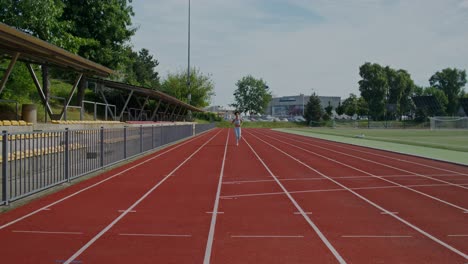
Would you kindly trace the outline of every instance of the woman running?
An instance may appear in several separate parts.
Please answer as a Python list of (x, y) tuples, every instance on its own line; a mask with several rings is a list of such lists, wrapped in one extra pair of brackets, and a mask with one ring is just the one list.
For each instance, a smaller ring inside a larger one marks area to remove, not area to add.
[(241, 126), (243, 121), (242, 120), (239, 115), (240, 114), (239, 111), (235, 111), (235, 117), (232, 121), (231, 123), (234, 124), (234, 128), (236, 137), (236, 145), (238, 146), (239, 141), (241, 138)]

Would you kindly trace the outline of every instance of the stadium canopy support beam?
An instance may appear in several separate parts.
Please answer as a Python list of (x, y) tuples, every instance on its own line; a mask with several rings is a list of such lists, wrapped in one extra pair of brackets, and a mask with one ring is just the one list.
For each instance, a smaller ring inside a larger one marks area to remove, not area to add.
[(180, 115), (183, 109), (184, 109), (181, 105), (180, 109), (177, 114), (176, 119), (178, 122), (180, 118)]
[(148, 95), (145, 99), (144, 103), (139, 105), (142, 107), (141, 108), (139, 112), (138, 118), (136, 118), (140, 121), (143, 121), (141, 120), (142, 118), (144, 109), (148, 103), (149, 101), (149, 97)]
[(27, 66), (28, 69), (34, 82), (41, 100), (42, 100), (43, 104), (46, 108), (46, 111), (49, 117), (54, 120), (55, 118), (53, 117), (55, 117), (53, 113), (49, 103), (43, 91), (40, 83), (35, 73), (33, 68), (32, 68), (31, 64), (28, 63)]
[(113, 113), (112, 109), (109, 106), (109, 102), (108, 104), (107, 98), (106, 98), (102, 88), (103, 85), (102, 84), (98, 84), (98, 89), (97, 89), (101, 95), (106, 105), (106, 109), (108, 110), (111, 115), (114, 121), (115, 120), (116, 120), (115, 114), (117, 113)]
[(151, 119), (151, 121), (155, 121), (155, 118), (158, 110), (161, 104), (161, 101), (163, 100), (159, 99), (158, 103), (155, 109), (152, 114)]
[(178, 106), (176, 105), (173, 110), (170, 116), (170, 121), (174, 121), (174, 114)]
[(7, 82), (16, 63), (18, 58), (19, 58), (20, 54), (19, 52), (15, 53), (15, 54), (11, 60), (9, 65), (0, 83), (0, 94), (1, 94)]
[(129, 95), (126, 100), (124, 100), (122, 95), (120, 95), (123, 101), (124, 101), (124, 105), (119, 116), (119, 120), (122, 120), (124, 112), (126, 108), (128, 112), (129, 111), (128, 108), (128, 103), (129, 103), (134, 92), (134, 90), (131, 90)]
[(81, 80), (83, 76), (83, 73), (80, 73), (75, 82), (69, 95), (61, 112), (59, 116), (59, 120), (61, 120), (63, 118), (64, 114), (68, 107), (75, 92), (77, 88), (79, 83)]
[[(168, 103), (166, 109), (163, 114), (163, 119), (167, 119), (166, 118), (166, 114), (170, 107), (170, 103)], [(167, 120), (163, 120), (165, 121)]]

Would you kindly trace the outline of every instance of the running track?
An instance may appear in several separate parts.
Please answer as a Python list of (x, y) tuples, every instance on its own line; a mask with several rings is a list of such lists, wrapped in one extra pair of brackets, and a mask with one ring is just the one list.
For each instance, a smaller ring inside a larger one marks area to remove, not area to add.
[(468, 168), (451, 164), (261, 129), (244, 129), (242, 142), (236, 147), (232, 130), (216, 129), (90, 179), (6, 213), (0, 214), (0, 259), (2, 263), (468, 263)]

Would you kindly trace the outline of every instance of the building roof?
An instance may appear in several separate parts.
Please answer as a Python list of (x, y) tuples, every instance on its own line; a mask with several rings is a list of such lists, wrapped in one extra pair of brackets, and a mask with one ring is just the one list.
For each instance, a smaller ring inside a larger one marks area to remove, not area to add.
[(18, 30), (0, 22), (0, 53), (13, 57), (15, 54), (19, 53), (19, 60), (26, 62), (43, 65), (54, 65), (61, 68), (70, 69), (84, 74), (103, 77), (107, 77), (114, 72), (113, 70), (72, 53), (65, 50), (40, 39)]

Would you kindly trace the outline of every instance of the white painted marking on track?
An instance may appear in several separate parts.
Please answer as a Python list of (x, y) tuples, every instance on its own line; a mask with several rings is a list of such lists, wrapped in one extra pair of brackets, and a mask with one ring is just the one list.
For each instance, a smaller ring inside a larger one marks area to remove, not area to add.
[(56, 201), (34, 211), (28, 214), (16, 219), (1, 226), (0, 225), (0, 230), (5, 228), (31, 216), (36, 214), (43, 210), (60, 203), (81, 193), (97, 186), (114, 178), (123, 174), (152, 160), (176, 149), (193, 141), (199, 137), (195, 137), (193, 138), (159, 154), (155, 156), (141, 162), (109, 177), (96, 183), (92, 185), (82, 189), (74, 193)]
[(88, 248), (116, 224), (130, 211), (132, 210), (146, 198), (156, 189), (162, 184), (174, 173), (188, 161), (192, 157), (197, 153), (215, 137), (222, 131), (217, 133), (212, 137), (208, 140), (196, 150), (187, 158), (174, 169), (171, 172), (171, 173), (160, 181), (141, 197), (123, 213), (102, 230), (95, 236), (70, 257), (64, 264), (70, 264)]
[[(427, 232), (416, 226), (412, 224), (406, 220), (396, 215), (391, 214), (389, 215), (410, 227), (420, 233), (442, 246), (468, 260), (468, 255), (452, 246), (435, 237)], [(390, 212), (381, 206), (373, 202), (339, 182), (328, 176), (309, 166), (310, 165), (300, 162), (299, 163), (333, 182), (339, 186), (347, 190), (359, 198), (363, 200), (378, 209), (385, 212)], [(256, 138), (261, 141), (296, 161), (298, 161), (298, 159), (294, 157), (282, 150), (271, 144), (252, 134)]]
[(340, 237), (347, 238), (410, 238), (414, 236), (409, 235), (344, 235)]
[(135, 236), (152, 237), (192, 237), (192, 235), (184, 234), (133, 234), (121, 233), (120, 236)]
[[(337, 160), (320, 154), (284, 141), (275, 138), (267, 135), (263, 135), (274, 140), (304, 151), (338, 164), (342, 165), (373, 177), (395, 185), (410, 191), (417, 193), (426, 197), (458, 209), (464, 211), (468, 210), (468, 209), (438, 198), (423, 192), (401, 184), (379, 176), (373, 174)], [(337, 153), (354, 158), (394, 169), (413, 174), (420, 177), (431, 179), (435, 181), (444, 183), (449, 185), (458, 187), (468, 189), (468, 188), (460, 184), (456, 184), (449, 182), (420, 175), (416, 173), (398, 168), (378, 162), (371, 160), (359, 157), (349, 154), (342, 152), (327, 149), (327, 151)], [(302, 161), (296, 158), (296, 162), (297, 161), (301, 163), (306, 163)], [(264, 140), (261, 141), (265, 142)]]
[[(295, 215), (300, 215), (303, 213), (299, 212), (294, 212)], [(303, 212), (308, 215), (312, 215), (312, 212)]]
[[(130, 210), (129, 213), (136, 213), (136, 210)], [(126, 211), (127, 210), (118, 210), (119, 213), (122, 213)]]
[(231, 235), (231, 238), (304, 238), (304, 236), (302, 235)]
[(24, 233), (41, 234), (56, 234), (73, 235), (81, 235), (84, 233), (80, 232), (68, 232), (50, 231), (34, 231), (18, 230), (14, 230), (11, 232), (16, 233)]
[(204, 258), (204, 264), (209, 264), (211, 259), (212, 247), (214, 239), (215, 230), (217, 215), (218, 213), (219, 203), (221, 191), (225, 165), (227, 153), (229, 136), (230, 134), (230, 130), (228, 130), (228, 134), (226, 140), (224, 152), (223, 159), (220, 172), (218, 184), (216, 195), (214, 203), (212, 217), (206, 246)]
[(398, 212), (381, 212), (381, 214), (388, 214), (389, 215), (398, 214)]
[[(224, 214), (224, 212), (218, 212), (220, 211), (216, 212), (217, 215), (218, 214)], [(208, 214), (214, 214), (215, 212), (205, 212)]]
[(44, 208), (41, 210), (46, 211), (51, 211), (51, 209), (49, 208)]
[(301, 212), (303, 217), (306, 221), (312, 228), (334, 256), (338, 262), (342, 264), (346, 263), (346, 262), (325, 236), (310, 218), (307, 216), (302, 208), (292, 196), (270, 169), (260, 158), (260, 157), (246, 139), (244, 139), (245, 142), (260, 161), (264, 167), (269, 173), (284, 192), (292, 203), (293, 203), (297, 210)]

